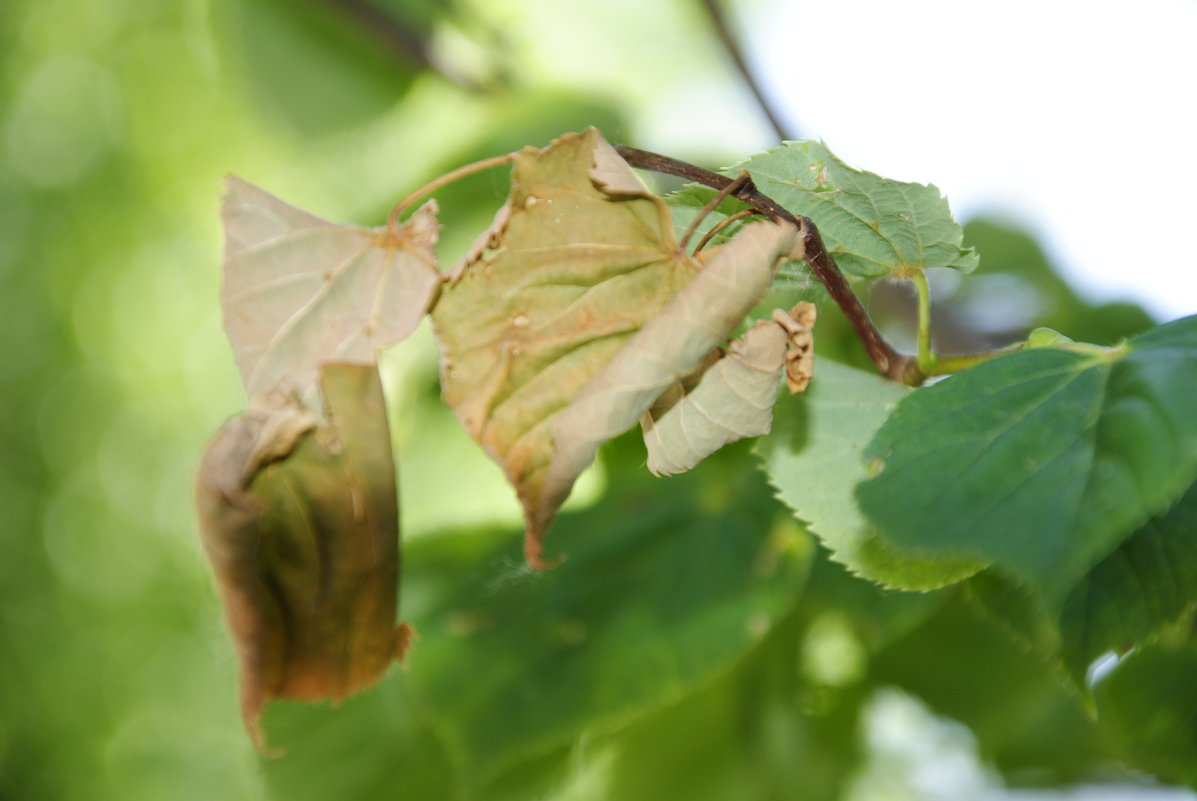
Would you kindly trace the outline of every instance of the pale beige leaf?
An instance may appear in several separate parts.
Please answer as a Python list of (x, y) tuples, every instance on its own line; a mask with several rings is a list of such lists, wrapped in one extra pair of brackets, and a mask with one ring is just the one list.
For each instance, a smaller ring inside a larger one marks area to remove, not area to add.
[(293, 207), (239, 178), (229, 177), (222, 212), (226, 241), (221, 298), (225, 324), (248, 395), (254, 403), (272, 392), (308, 396), (316, 384), (318, 364), (328, 361), (367, 364), (375, 362), (377, 349), (409, 335), (434, 300), (441, 281), (433, 251), (438, 231), (435, 202), (424, 205), (405, 223), (374, 229), (330, 223)]
[(676, 382), (640, 418), (648, 454), (647, 467), (656, 475), (669, 475), (687, 471), (716, 450), (731, 442), (768, 433), (785, 362), (788, 335), (776, 321), (759, 321), (742, 336), (731, 343), (726, 354), (682, 381)]

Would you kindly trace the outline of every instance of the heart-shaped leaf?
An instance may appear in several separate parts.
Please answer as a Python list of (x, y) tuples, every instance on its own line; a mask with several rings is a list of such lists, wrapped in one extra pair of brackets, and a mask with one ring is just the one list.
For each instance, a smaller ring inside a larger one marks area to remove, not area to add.
[(293, 207), (239, 178), (229, 177), (222, 212), (226, 240), (221, 298), (225, 326), (251, 402), (276, 390), (308, 397), (315, 385), (319, 364), (328, 361), (374, 364), (377, 349), (410, 335), (434, 299), (441, 280), (434, 252), (438, 229), (435, 202), (424, 205), (407, 222), (371, 229), (330, 223)]
[(599, 444), (632, 426), (669, 384), (694, 371), (713, 348), (722, 343), (769, 286), (778, 258), (800, 242), (793, 227), (764, 222), (746, 229), (736, 241), (714, 252), (705, 268), (678, 246), (666, 205), (643, 187), (632, 171), (595, 130), (563, 136), (545, 150), (527, 149), (515, 155), (511, 193), (489, 236), (490, 248), (475, 253), (446, 288), (432, 315), (441, 347), (442, 394), (469, 432), (502, 467), (523, 503), (527, 530), (526, 554), (530, 563), (540, 564), (540, 541), (579, 474), (591, 463)]
[(1077, 345), (1019, 351), (984, 363), (907, 396), (877, 434), (866, 452), (877, 475), (860, 485), (856, 494), (865, 513), (890, 543), (917, 553), (955, 555), (988, 561), (1027, 585), (1051, 606), (1062, 600), (1077, 580), (1151, 518), (1171, 506), (1197, 477), (1197, 316), (1174, 321), (1111, 349)]

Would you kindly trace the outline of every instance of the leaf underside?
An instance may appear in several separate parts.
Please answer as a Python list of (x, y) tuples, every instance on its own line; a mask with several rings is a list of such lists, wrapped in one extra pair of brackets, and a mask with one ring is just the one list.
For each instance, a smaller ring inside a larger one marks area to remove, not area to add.
[(969, 559), (910, 554), (892, 547), (882, 540), (859, 509), (852, 494), (854, 486), (868, 475), (863, 449), (894, 408), (912, 390), (871, 373), (822, 358), (816, 378), (802, 397), (784, 397), (776, 404), (773, 431), (755, 446), (767, 475), (777, 494), (824, 544), (835, 559), (860, 576), (891, 587), (916, 590), (934, 589), (964, 579), (983, 568), (985, 564)]
[(225, 327), (251, 402), (274, 392), (311, 396), (321, 362), (374, 364), (377, 349), (406, 337), (414, 330), (435, 297), (441, 281), (434, 252), (438, 231), (435, 202), (424, 205), (405, 223), (371, 229), (330, 223), (293, 207), (241, 179), (230, 176), (221, 210), (226, 239), (221, 296)]
[[(794, 214), (810, 217), (817, 225), (825, 245), (842, 271), (850, 276), (863, 278), (900, 277), (932, 267), (949, 267), (968, 273), (975, 269), (979, 259), (975, 251), (963, 247), (963, 229), (952, 217), (947, 201), (934, 186), (896, 181), (848, 166), (819, 141), (793, 141), (760, 154), (725, 171), (730, 176), (747, 170), (757, 188)], [(669, 198), (677, 207), (701, 208), (715, 193), (705, 187), (691, 187)], [(734, 201), (724, 201), (719, 210), (729, 214), (735, 206)]]

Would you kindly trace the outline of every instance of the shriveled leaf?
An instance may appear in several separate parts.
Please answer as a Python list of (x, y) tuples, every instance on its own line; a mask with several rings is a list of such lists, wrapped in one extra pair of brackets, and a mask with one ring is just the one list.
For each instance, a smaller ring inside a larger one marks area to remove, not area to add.
[(773, 430), (756, 445), (767, 475), (780, 497), (832, 553), (832, 557), (857, 574), (892, 587), (923, 590), (943, 586), (966, 578), (984, 567), (984, 563), (958, 558), (930, 558), (897, 550), (883, 542), (861, 512), (853, 495), (854, 486), (868, 475), (863, 449), (909, 389), (867, 372), (824, 359), (819, 364), (819, 376), (803, 396), (783, 397), (775, 408)]
[(655, 474), (676, 474), (690, 469), (715, 450), (731, 442), (769, 433), (780, 380), (788, 362), (794, 365), (803, 362), (800, 372), (808, 376), (805, 361), (811, 345), (809, 327), (795, 320), (796, 315), (813, 323), (813, 304), (805, 303), (788, 314), (779, 310), (775, 319), (759, 322), (729, 346), (727, 353), (713, 352), (698, 371), (673, 383), (640, 418), (648, 454), (648, 468)]
[(296, 403), (273, 409), (255, 408), (228, 422), (206, 451), (197, 475), (197, 502), (202, 540), (214, 569), (240, 664), (241, 706), (245, 725), (260, 748), (265, 746), (258, 722), (264, 704), (272, 698), (340, 699), (373, 683), (406, 646), (407, 627), (395, 625), (398, 572), (398, 510), (388, 427), (381, 387), (375, 366), (327, 364), (320, 377), (328, 422), (319, 422)]
[[(563, 136), (545, 150), (527, 149), (515, 156), (511, 195), (490, 237), (492, 247), (463, 268), (457, 281), (447, 286), (432, 316), (441, 346), (442, 393), (469, 432), (502, 467), (524, 505), (529, 563), (539, 564), (540, 541), (577, 476), (592, 460), (598, 444), (630, 427), (669, 384), (696, 369), (707, 353), (728, 336), (767, 287), (779, 254), (794, 246), (795, 230), (765, 223), (746, 233), (742, 241), (715, 253), (705, 269), (678, 247), (665, 203), (644, 189), (630, 169), (595, 130)], [(674, 298), (684, 286), (688, 294)]]
[[(759, 189), (793, 213), (810, 217), (818, 227), (829, 252), (846, 274), (859, 277), (900, 277), (932, 267), (949, 267), (971, 273), (979, 260), (974, 250), (963, 247), (963, 228), (953, 219), (947, 202), (934, 186), (892, 180), (847, 166), (821, 142), (797, 141), (786, 143), (725, 171), (732, 176), (746, 169)], [(702, 207), (714, 194), (705, 188), (689, 188), (670, 199), (677, 206)], [(734, 204), (727, 201), (720, 209), (733, 210)]]
[(405, 338), (413, 331), (435, 297), (440, 281), (434, 250), (438, 231), (435, 202), (421, 207), (407, 222), (374, 229), (329, 223), (293, 207), (239, 178), (229, 177), (222, 212), (226, 240), (221, 298), (225, 327), (251, 401), (278, 390), (307, 396), (315, 385), (319, 363), (330, 361), (373, 364), (377, 348)]
[(1176, 502), (1197, 476), (1197, 316), (1164, 325), (1112, 349), (1077, 345), (1027, 350), (996, 358), (907, 396), (877, 434), (866, 453), (878, 473), (856, 490), (862, 509), (886, 539), (900, 548), (986, 560), (1025, 584), (1051, 606), (1062, 600), (1079, 579), (1151, 518)]

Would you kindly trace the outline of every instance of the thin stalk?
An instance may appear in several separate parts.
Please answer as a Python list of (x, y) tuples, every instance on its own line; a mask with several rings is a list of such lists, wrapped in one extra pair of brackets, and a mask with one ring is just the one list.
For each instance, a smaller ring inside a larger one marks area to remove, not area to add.
[(756, 101), (759, 108), (780, 140), (794, 139), (798, 138), (782, 122), (761, 88), (750, 68), (717, 0), (700, 0), (722, 45), (738, 71), (742, 79)]
[(929, 286), (925, 272), (918, 270), (910, 277), (917, 290), (918, 303), (917, 318), (917, 341), (918, 345), (917, 362), (919, 370), (925, 375), (931, 375), (936, 366), (937, 356), (932, 350), (930, 296)]
[(510, 163), (514, 160), (515, 153), (510, 153), (499, 156), (493, 157), (468, 164), (437, 177), (411, 193), (397, 204), (388, 215), (387, 225), (392, 226), (397, 224), (404, 211), (420, 199), (442, 187), (461, 179), (482, 171), (504, 164)]
[(694, 254), (701, 252), (715, 236), (732, 224), (740, 220), (750, 217), (758, 215), (758, 212), (752, 209), (744, 209), (730, 215), (717, 223), (710, 229), (694, 249)]
[(1002, 355), (1023, 349), (1025, 346), (1022, 342), (1012, 346), (989, 352), (936, 357), (936, 361), (931, 370), (925, 373), (925, 377), (948, 375), (968, 368)]
[(716, 194), (700, 211), (685, 232), (679, 242), (679, 250), (685, 251), (690, 240), (700, 224), (724, 199), (752, 180), (747, 172), (742, 172), (739, 176)]

